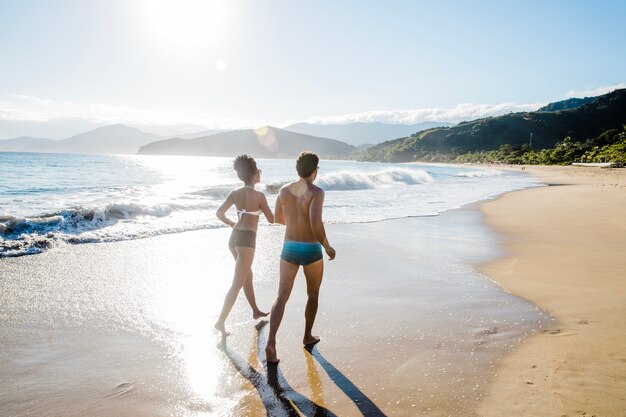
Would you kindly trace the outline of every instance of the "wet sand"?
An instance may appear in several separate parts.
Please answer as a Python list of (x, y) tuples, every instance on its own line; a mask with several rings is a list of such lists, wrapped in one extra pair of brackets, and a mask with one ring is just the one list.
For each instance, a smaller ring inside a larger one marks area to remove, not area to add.
[[(516, 349), (531, 334), (554, 328), (553, 318), (532, 304), (506, 292), (472, 268), (502, 255), (497, 239), (483, 223), (480, 211), (462, 208), (435, 217), (405, 219), (366, 224), (329, 224), (328, 234), (339, 255), (327, 265), (314, 333), (323, 339), (310, 353), (301, 346), (305, 292), (303, 276), (299, 275), (278, 336), (279, 368), (266, 368), (262, 349), (268, 326), (256, 326), (242, 294), (226, 323), (232, 334), (224, 343), (212, 328), (231, 280), (233, 263), (227, 248), (228, 229), (203, 230), (133, 241), (60, 247), (39, 255), (0, 260), (0, 415), (21, 416), (204, 416), (310, 415), (367, 416), (475, 416), (480, 399), (486, 395), (500, 360)], [(277, 291), (278, 257), (284, 228), (273, 226), (259, 229), (254, 272), (259, 306), (268, 311)]]
[(484, 416), (581, 416), (616, 417), (625, 415), (626, 397), (626, 170), (572, 167), (526, 167), (528, 172), (551, 186), (514, 192), (481, 205), (487, 224), (502, 233), (507, 255), (499, 260), (482, 266), (480, 270), (508, 290), (549, 311), (558, 321), (558, 330), (532, 336), (501, 363), (487, 397), (480, 405), (480, 414)]

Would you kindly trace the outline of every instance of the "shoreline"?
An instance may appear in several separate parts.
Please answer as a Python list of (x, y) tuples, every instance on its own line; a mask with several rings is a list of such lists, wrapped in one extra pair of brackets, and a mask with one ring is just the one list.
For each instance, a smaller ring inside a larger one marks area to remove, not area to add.
[[(526, 172), (545, 182), (549, 186), (512, 192), (478, 205), (486, 224), (501, 235), (506, 255), (501, 259), (481, 265), (477, 269), (508, 291), (529, 301), (552, 314), (558, 320), (558, 328), (532, 336), (513, 352), (502, 360), (486, 397), (479, 405), (479, 415), (486, 416), (619, 416), (626, 407), (626, 354), (623, 349), (626, 344), (626, 264), (622, 251), (626, 246), (626, 223), (623, 216), (626, 205), (626, 170), (555, 166), (526, 166)], [(497, 166), (498, 169), (520, 170), (520, 167)]]

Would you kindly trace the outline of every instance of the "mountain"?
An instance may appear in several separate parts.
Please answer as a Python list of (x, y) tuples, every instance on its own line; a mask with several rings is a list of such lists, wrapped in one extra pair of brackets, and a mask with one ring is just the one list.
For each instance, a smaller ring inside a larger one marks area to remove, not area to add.
[(197, 132), (188, 133), (176, 135), (170, 135), (167, 137), (172, 138), (192, 139), (202, 137), (213, 135), (219, 133), (225, 132), (225, 130), (211, 129), (213, 130), (208, 130)]
[(100, 154), (135, 154), (140, 147), (162, 137), (158, 135), (144, 132), (140, 130), (121, 124), (116, 124), (95, 129), (85, 133), (79, 134), (67, 139), (59, 141), (55, 144), (55, 152), (77, 153)]
[(331, 139), (296, 133), (286, 130), (268, 126), (255, 129), (229, 131), (194, 139), (175, 138), (158, 141), (141, 147), (138, 154), (163, 155), (221, 156), (231, 157), (243, 153), (249, 154), (257, 158), (292, 158), (297, 156), (301, 151), (308, 150), (318, 153), (321, 158), (348, 158), (356, 152), (356, 148), (343, 142)]
[(436, 159), (438, 155), (450, 156), (479, 151), (494, 150), (505, 144), (515, 145), (528, 144), (532, 141), (531, 148), (538, 149), (550, 148), (568, 136), (572, 142), (583, 141), (597, 136), (608, 130), (621, 129), (626, 122), (626, 89), (620, 89), (601, 96), (595, 97), (592, 101), (570, 110), (525, 112), (481, 119), (461, 123), (452, 127), (427, 129), (405, 138), (385, 142), (361, 152), (358, 159), (370, 161), (388, 161), (399, 162), (420, 160), (425, 161)]
[(450, 126), (452, 123), (438, 122), (431, 122), (427, 121), (411, 125), (397, 124), (389, 124), (377, 122), (358, 122), (346, 124), (330, 124), (326, 125), (305, 123), (298, 123), (285, 127), (285, 129), (293, 132), (340, 140), (352, 145), (376, 144), (384, 141), (408, 136), (422, 130), (434, 127)]
[(51, 139), (28, 137), (30, 136), (22, 136), (22, 137), (0, 140), (0, 151), (9, 152), (29, 152), (32, 148), (46, 147), (55, 142), (57, 142)]
[(567, 110), (574, 109), (588, 103), (594, 101), (597, 97), (586, 97), (584, 98), (572, 98), (552, 103), (540, 108), (536, 111), (543, 112), (549, 112), (563, 110)]
[(149, 133), (121, 124), (116, 124), (97, 128), (91, 131), (76, 135), (64, 140), (41, 139), (28, 137), (13, 138), (0, 141), (0, 150), (9, 151), (34, 152), (74, 153), (95, 154), (135, 154), (140, 147), (163, 137)]

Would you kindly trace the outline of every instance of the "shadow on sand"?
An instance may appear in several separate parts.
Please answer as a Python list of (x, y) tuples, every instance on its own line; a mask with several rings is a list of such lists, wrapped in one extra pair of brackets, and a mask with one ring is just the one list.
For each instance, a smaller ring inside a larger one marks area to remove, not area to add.
[[(245, 360), (228, 347), (225, 337), (219, 346), (240, 374), (251, 382), (259, 394), (268, 416), (286, 416), (333, 417), (337, 415), (325, 407), (322, 385), (313, 358), (324, 369), (330, 378), (354, 403), (364, 416), (380, 417), (385, 415), (377, 406), (344, 375), (321, 355), (315, 346), (306, 350), (307, 373), (312, 399), (307, 398), (293, 389), (286, 380), (278, 365), (266, 363), (265, 357), (263, 329), (267, 324), (266, 320), (257, 324), (248, 361)], [(265, 364), (266, 376), (258, 371), (253, 364), (260, 368), (261, 364)]]
[[(261, 333), (267, 322), (263, 321), (257, 325), (249, 360), (246, 361), (227, 346), (225, 337), (219, 346), (240, 374), (251, 382), (259, 394), (268, 416), (274, 417), (281, 416), (298, 417), (304, 415), (308, 417), (337, 417), (334, 413), (323, 406), (311, 400), (294, 390), (287, 381), (277, 365), (266, 363), (265, 358), (264, 342)], [(259, 366), (263, 362), (266, 367), (266, 376), (255, 369), (251, 364), (256, 362)]]
[(371, 400), (353, 383), (341, 372), (334, 366), (324, 358), (317, 348), (317, 345), (314, 345), (310, 348), (306, 348), (311, 357), (315, 358), (322, 368), (325, 370), (329, 377), (335, 384), (354, 403), (362, 414), (363, 416), (384, 417), (385, 415), (376, 405), (372, 400)]

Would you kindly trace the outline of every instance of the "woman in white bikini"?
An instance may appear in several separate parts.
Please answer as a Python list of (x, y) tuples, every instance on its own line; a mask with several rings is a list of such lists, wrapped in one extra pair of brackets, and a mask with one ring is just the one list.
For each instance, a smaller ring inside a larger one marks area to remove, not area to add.
[[(256, 233), (260, 214), (264, 214), (269, 223), (274, 223), (274, 216), (263, 193), (254, 189), (255, 184), (260, 183), (261, 170), (257, 168), (256, 161), (248, 155), (238, 155), (234, 161), (233, 166), (240, 180), (244, 182), (244, 186), (231, 192), (216, 212), (216, 216), (223, 222), (233, 228), (229, 243), (229, 248), (236, 262), (232, 284), (225, 298), (223, 307), (219, 318), (214, 327), (224, 334), (228, 334), (225, 328), (225, 321), (233, 306), (242, 287), (245, 295), (253, 311), (253, 318), (257, 319), (268, 315), (257, 307), (252, 281), (253, 275), (251, 268), (255, 253)], [(225, 213), (233, 204), (237, 207), (238, 219), (236, 223), (226, 217)]]

